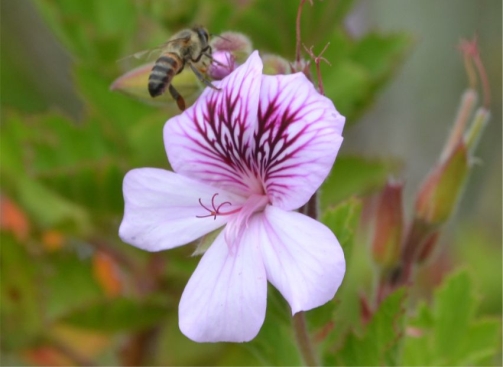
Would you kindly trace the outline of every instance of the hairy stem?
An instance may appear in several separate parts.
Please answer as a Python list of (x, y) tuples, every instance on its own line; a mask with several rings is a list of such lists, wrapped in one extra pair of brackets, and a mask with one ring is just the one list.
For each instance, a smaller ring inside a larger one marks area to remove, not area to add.
[(293, 317), (293, 325), (295, 333), (297, 343), (299, 347), (299, 350), (306, 365), (307, 366), (318, 366), (319, 364), (318, 359), (311, 341), (307, 328), (304, 312), (297, 312)]

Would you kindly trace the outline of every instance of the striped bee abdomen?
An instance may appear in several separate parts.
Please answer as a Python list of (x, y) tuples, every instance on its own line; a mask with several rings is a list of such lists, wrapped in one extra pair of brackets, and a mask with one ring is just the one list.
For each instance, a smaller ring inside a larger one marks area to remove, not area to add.
[(182, 65), (182, 61), (178, 55), (174, 53), (166, 53), (161, 56), (157, 59), (149, 77), (148, 89), (151, 96), (155, 97), (163, 94), (167, 86), (171, 81), (173, 77), (177, 74), (179, 70)]

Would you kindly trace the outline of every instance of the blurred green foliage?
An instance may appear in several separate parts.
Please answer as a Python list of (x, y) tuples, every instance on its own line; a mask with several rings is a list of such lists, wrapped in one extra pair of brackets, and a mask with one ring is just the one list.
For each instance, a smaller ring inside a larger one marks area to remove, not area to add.
[[(294, 58), (297, 2), (257, 0), (244, 1), (64, 0), (36, 0), (32, 3), (71, 58), (71, 84), (82, 107), (71, 111), (48, 108), (44, 94), (31, 89), (20, 64), (5, 55), (17, 45), (5, 44), (2, 53), (2, 119), (0, 141), (2, 187), (1, 332), (2, 364), (50, 364), (62, 356), (77, 364), (76, 355), (97, 364), (250, 365), (298, 365), (302, 363), (295, 346), (288, 306), (276, 290), (270, 288), (266, 321), (257, 338), (248, 344), (195, 344), (184, 337), (177, 328), (177, 307), (181, 292), (198, 260), (189, 257), (191, 250), (182, 248), (159, 254), (149, 254), (122, 243), (116, 234), (122, 215), (122, 179), (129, 168), (146, 166), (168, 168), (162, 140), (162, 128), (166, 120), (177, 112), (172, 104), (158, 110), (108, 90), (112, 81), (124, 72), (117, 60), (136, 51), (161, 44), (173, 32), (192, 24), (205, 24), (214, 33), (232, 29), (249, 35), (258, 50), (276, 53), (290, 60)], [(389, 175), (400, 168), (398, 161), (363, 158), (354, 155), (340, 157), (321, 191), (322, 221), (337, 234), (349, 262), (346, 280), (334, 301), (308, 314), (308, 321), (324, 363), (348, 365), (495, 364), (494, 356), (498, 351), (499, 319), (477, 319), (474, 287), (466, 272), (451, 277), (434, 295), (432, 307), (422, 303), (410, 313), (404, 311), (412, 301), (404, 288), (393, 293), (381, 304), (367, 324), (362, 322), (358, 304), (362, 267), (353, 267), (353, 258), (361, 258), (362, 246), (354, 247), (363, 202), (355, 197), (366, 195), (381, 186)], [(302, 41), (309, 47), (313, 44), (315, 53), (331, 42), (324, 56), (332, 63), (321, 67), (326, 92), (351, 126), (368, 107), (389, 80), (412, 45), (410, 35), (370, 33), (356, 40), (345, 29), (342, 22), (354, 3), (347, 0), (306, 3), (302, 17)], [(73, 330), (63, 335), (58, 331), (63, 325)], [(111, 261), (100, 262), (97, 257), (104, 253)]]

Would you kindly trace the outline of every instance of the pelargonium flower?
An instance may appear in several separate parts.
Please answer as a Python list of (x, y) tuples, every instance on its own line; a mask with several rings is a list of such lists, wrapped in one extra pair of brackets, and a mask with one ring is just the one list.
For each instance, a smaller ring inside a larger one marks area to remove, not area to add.
[(179, 307), (179, 325), (182, 332), (192, 340), (200, 342), (232, 341), (241, 342), (254, 339), (265, 319), (267, 288), (267, 281), (277, 288), (289, 303), (293, 314), (317, 307), (332, 299), (342, 281), (345, 271), (344, 255), (335, 235), (320, 222), (294, 211), (306, 203), (319, 187), (330, 171), (342, 141), (341, 135), (345, 119), (336, 110), (330, 100), (320, 95), (302, 73), (272, 76), (262, 75), (262, 62), (257, 52), (253, 52), (245, 63), (220, 82), (214, 82), (221, 90), (206, 89), (193, 106), (167, 121), (164, 130), (164, 141), (168, 157), (174, 172), (151, 168), (131, 170), (124, 179), (125, 214), (119, 230), (120, 237), (126, 242), (149, 251), (159, 251), (187, 244), (216, 229), (225, 226), (204, 254), (183, 292)]

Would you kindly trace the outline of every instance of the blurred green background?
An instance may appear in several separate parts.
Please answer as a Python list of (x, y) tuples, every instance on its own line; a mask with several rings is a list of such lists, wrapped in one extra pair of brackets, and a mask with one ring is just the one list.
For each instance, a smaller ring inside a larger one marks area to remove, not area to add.
[[(130, 168), (147, 166), (169, 168), (162, 143), (162, 125), (177, 110), (171, 105), (156, 109), (109, 90), (109, 85), (128, 69), (116, 61), (137, 51), (161, 44), (173, 32), (194, 24), (205, 24), (213, 34), (232, 29), (247, 34), (259, 51), (275, 53), (291, 60), (294, 56), (297, 1), (232, 0), (1, 0), (1, 12), (1, 233), (2, 269), (1, 352), (3, 365), (120, 365), (186, 365), (299, 364), (289, 329), (289, 317), (283, 300), (271, 289), (266, 324), (255, 341), (245, 345), (191, 343), (177, 330), (177, 310), (180, 294), (197, 262), (188, 247), (158, 254), (147, 254), (121, 242), (116, 235), (123, 208), (121, 184), (123, 176)], [(410, 216), (415, 190), (438, 158), (467, 82), (461, 55), (456, 48), (461, 38), (477, 37), (491, 85), (493, 115), (476, 152), (477, 160), (456, 214), (442, 235), (436, 258), (422, 269), (414, 292), (430, 301), (445, 275), (456, 269), (467, 269), (477, 306), (476, 316), (501, 321), (502, 299), (502, 143), (501, 139), (502, 3), (498, 0), (366, 0), (314, 0), (315, 6), (304, 6), (301, 41), (318, 52), (330, 41), (325, 57), (333, 64), (321, 66), (326, 93), (347, 119), (344, 144), (330, 181), (323, 187), (322, 208), (328, 210), (339, 204), (334, 215), (346, 215), (351, 219), (335, 225), (337, 236), (347, 236), (348, 275), (330, 311), (314, 311), (309, 319), (315, 332), (332, 311), (336, 326), (328, 354), (342, 349), (341, 358), (327, 356), (326, 363), (355, 364), (345, 357), (347, 330), (360, 329), (358, 294), (372, 292), (374, 273), (363, 228), (357, 225), (359, 217), (354, 195), (365, 201), (381, 187), (389, 175), (406, 180), (406, 211)], [(487, 350), (472, 358), (435, 359), (423, 360), (409, 352), (393, 360), (397, 363), (499, 364)], [(491, 343), (490, 351), (501, 351), (500, 340)]]

